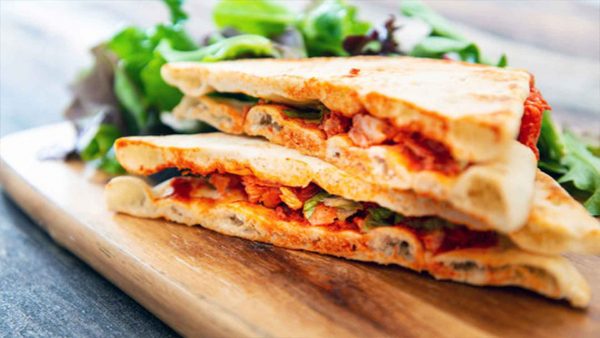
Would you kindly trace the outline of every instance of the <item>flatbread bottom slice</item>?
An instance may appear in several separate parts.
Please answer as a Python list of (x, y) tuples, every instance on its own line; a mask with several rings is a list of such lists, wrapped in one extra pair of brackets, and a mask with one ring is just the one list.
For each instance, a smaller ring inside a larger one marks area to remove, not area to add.
[(584, 279), (568, 260), (559, 256), (548, 256), (532, 254), (513, 247), (500, 246), (486, 249), (464, 249), (435, 254), (427, 252), (417, 236), (412, 232), (399, 227), (378, 227), (365, 233), (350, 231), (334, 231), (323, 227), (309, 226), (293, 221), (286, 221), (276, 217), (273, 210), (243, 200), (221, 199), (214, 191), (198, 192), (190, 199), (174, 198), (169, 181), (152, 188), (139, 178), (131, 177), (117, 177), (106, 186), (106, 200), (111, 210), (139, 217), (163, 219), (189, 225), (199, 225), (224, 234), (267, 243), (286, 248), (306, 250), (356, 260), (398, 265), (418, 271), (426, 271), (435, 278), (462, 282), (476, 285), (517, 286), (537, 292), (551, 298), (568, 300), (574, 307), (586, 307), (590, 299), (589, 287)]

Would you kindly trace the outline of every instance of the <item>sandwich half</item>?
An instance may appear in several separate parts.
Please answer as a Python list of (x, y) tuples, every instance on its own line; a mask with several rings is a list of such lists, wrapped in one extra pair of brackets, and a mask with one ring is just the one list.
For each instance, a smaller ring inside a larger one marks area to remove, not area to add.
[(178, 117), (205, 121), (223, 132), (265, 137), (270, 141), (322, 159), (356, 176), (385, 188), (409, 190), (449, 204), (455, 209), (505, 232), (519, 229), (527, 219), (533, 198), (537, 150), (535, 146), (539, 134), (542, 111), (549, 108), (534, 85), (533, 77), (525, 71), (469, 64), (444, 60), (419, 59), (406, 57), (350, 57), (346, 58), (315, 58), (299, 60), (244, 60), (214, 63), (176, 63), (165, 65), (161, 71), (164, 79), (184, 92), (185, 97), (174, 113)]
[[(141, 217), (161, 218), (189, 225), (199, 225), (226, 234), (294, 249), (302, 249), (351, 259), (403, 266), (418, 271), (426, 271), (435, 277), (480, 285), (514, 285), (532, 290), (552, 298), (565, 299), (575, 306), (584, 307), (589, 301), (589, 289), (584, 279), (568, 261), (556, 254), (564, 250), (599, 252), (600, 227), (582, 208), (548, 178), (539, 172), (536, 182), (536, 202), (543, 212), (532, 212), (526, 225), (516, 232), (500, 232), (452, 208), (448, 204), (404, 190), (385, 188), (356, 178), (326, 162), (260, 139), (215, 133), (190, 136), (130, 137), (117, 140), (115, 147), (118, 160), (130, 173), (148, 176), (168, 168), (177, 168), (183, 174), (153, 187), (136, 177), (117, 177), (108, 184), (106, 190), (108, 205), (113, 210)], [(580, 225), (560, 224), (566, 217), (556, 221), (551, 216), (565, 211), (562, 201), (567, 203), (570, 221)]]

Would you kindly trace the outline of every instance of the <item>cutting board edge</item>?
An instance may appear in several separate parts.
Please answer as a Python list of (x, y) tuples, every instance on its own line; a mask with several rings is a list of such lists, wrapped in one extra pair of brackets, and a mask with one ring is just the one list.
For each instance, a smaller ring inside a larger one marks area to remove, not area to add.
[[(5, 155), (0, 152), (0, 185), (13, 201), (47, 233), (55, 243), (72, 253), (153, 314), (179, 333), (186, 336), (201, 334), (212, 337), (253, 336), (266, 333), (243, 323), (239, 318), (231, 316), (224, 321), (222, 317), (215, 316), (216, 311), (170, 311), (174, 308), (178, 309), (185, 308), (180, 306), (163, 306), (165, 301), (181, 304), (186, 302), (193, 308), (199, 299), (180, 287), (170, 288), (178, 290), (179, 294), (171, 294), (167, 299), (137, 286), (138, 281), (129, 269), (122, 270), (109, 262), (105, 254), (101, 249), (101, 244), (114, 247), (112, 251), (120, 252), (132, 263), (137, 258), (129, 256), (107, 238), (102, 238), (104, 242), (98, 243), (74, 241), (69, 239), (72, 229), (76, 226), (87, 233), (91, 231), (85, 224), (76, 220), (72, 215), (56, 205), (50, 203), (46, 196), (36, 190), (24, 177), (20, 176)], [(25, 135), (49, 127), (45, 126), (11, 134), (0, 139), (1, 148), (10, 147), (11, 142)], [(152, 275), (166, 285), (170, 283), (166, 277), (148, 267), (141, 274)], [(42, 204), (50, 206), (50, 210), (36, 207)], [(86, 245), (90, 251), (80, 248)], [(137, 266), (133, 264), (128, 264), (132, 269)], [(64, 125), (69, 123), (60, 123), (52, 126)], [(212, 310), (224, 310), (219, 307)], [(195, 297), (195, 302), (189, 299)], [(210, 302), (204, 302), (210, 307)]]

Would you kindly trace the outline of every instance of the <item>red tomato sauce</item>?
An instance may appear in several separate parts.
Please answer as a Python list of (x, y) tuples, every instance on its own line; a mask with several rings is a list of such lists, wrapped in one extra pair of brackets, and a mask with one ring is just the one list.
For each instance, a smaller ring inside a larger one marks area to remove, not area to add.
[(172, 196), (176, 198), (185, 200), (190, 199), (192, 191), (194, 187), (192, 182), (190, 180), (183, 177), (177, 177), (172, 180), (171, 183), (173, 190)]
[[(361, 211), (345, 220), (336, 220), (328, 224), (313, 225), (305, 218), (302, 208), (294, 210), (281, 201), (278, 194), (275, 194), (275, 183), (263, 181), (253, 176), (241, 176), (229, 174), (214, 174), (207, 180), (217, 189), (222, 193), (232, 190), (242, 189), (246, 191), (247, 201), (273, 210), (276, 218), (285, 221), (291, 221), (299, 223), (304, 226), (319, 226), (332, 231), (351, 231), (360, 232), (366, 216), (366, 209), (378, 206), (374, 204), (365, 202)], [(430, 228), (426, 227), (426, 222), (434, 220), (430, 217), (406, 217), (400, 223), (392, 226), (401, 227), (413, 233), (428, 251), (435, 254), (467, 248), (488, 248), (498, 244), (498, 234), (492, 231), (476, 231), (461, 225), (447, 226), (441, 226)], [(184, 176), (175, 178), (170, 182), (173, 189), (172, 198), (187, 200), (191, 199), (194, 189), (199, 188), (205, 181), (194, 180)], [(304, 188), (290, 188), (303, 201), (322, 190), (317, 186), (312, 184)], [(251, 198), (254, 193), (259, 198)]]
[(409, 159), (409, 165), (412, 169), (417, 171), (428, 170), (440, 172), (449, 175), (454, 175), (460, 172), (461, 168), (457, 162), (453, 157), (450, 151), (443, 143), (427, 138), (419, 132), (412, 131), (399, 131), (393, 139), (394, 144), (398, 144), (398, 149), (405, 157)]
[(539, 90), (535, 86), (535, 81), (532, 74), (530, 82), (530, 93), (524, 104), (524, 113), (521, 122), (520, 131), (518, 137), (518, 141), (531, 149), (535, 154), (537, 159), (539, 159), (539, 151), (537, 147), (537, 142), (539, 138), (541, 129), (542, 115), (545, 110), (551, 110), (551, 108), (542, 96)]

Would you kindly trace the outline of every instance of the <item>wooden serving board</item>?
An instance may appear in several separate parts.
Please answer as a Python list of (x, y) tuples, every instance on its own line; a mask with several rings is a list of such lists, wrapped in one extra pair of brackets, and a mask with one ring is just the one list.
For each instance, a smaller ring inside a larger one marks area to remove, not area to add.
[(111, 213), (105, 209), (102, 187), (107, 177), (89, 171), (78, 161), (39, 160), (39, 152), (48, 147), (72, 142), (75, 133), (69, 124), (62, 123), (6, 136), (0, 143), (0, 178), (6, 192), (60, 244), (71, 251), (180, 333), (190, 335), (234, 337), (246, 336), (285, 337), (301, 337), (470, 336), (517, 336), (540, 337), (557, 336), (600, 337), (600, 257), (584, 256), (570, 257), (590, 283), (594, 294), (591, 306), (585, 311), (571, 309), (565, 302), (552, 301), (516, 288), (484, 288), (434, 280), (428, 276), (403, 269), (349, 261), (305, 252), (288, 250), (221, 235), (198, 227), (187, 227), (163, 221), (145, 220)]

